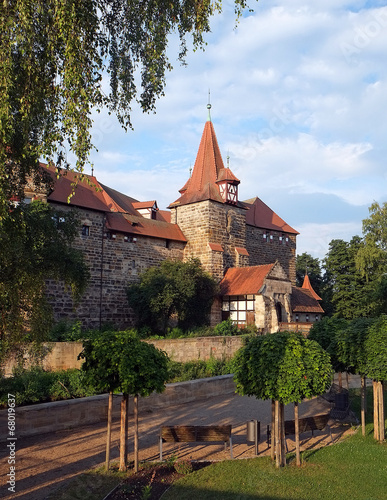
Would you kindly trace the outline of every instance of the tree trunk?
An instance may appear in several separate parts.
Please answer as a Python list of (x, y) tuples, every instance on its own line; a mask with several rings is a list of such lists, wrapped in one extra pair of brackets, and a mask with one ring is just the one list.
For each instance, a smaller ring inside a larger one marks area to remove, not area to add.
[(280, 458), (280, 419), (279, 402), (275, 400), (275, 444), (276, 462), (276, 466), (278, 469), (281, 465)]
[(123, 393), (121, 403), (121, 418), (120, 441), (120, 464), (119, 471), (126, 471), (127, 467), (127, 448), (128, 426), (128, 405), (129, 395)]
[(138, 395), (135, 395), (134, 398), (134, 472), (138, 472), (139, 455), (138, 434)]
[(374, 413), (373, 417), (374, 425), (374, 438), (375, 440), (379, 440), (379, 397), (378, 385), (377, 381), (373, 380), (373, 393)]
[(346, 385), (348, 391), (349, 389), (349, 374), (350, 373), (346, 372)]
[(108, 414), (107, 431), (106, 452), (106, 458), (105, 467), (108, 472), (109, 469), (110, 458), (111, 436), (112, 414), (113, 402), (113, 392), (111, 391), (109, 392), (108, 407)]
[(341, 389), (342, 387), (342, 374), (340, 371), (338, 374), (338, 384)]
[(286, 451), (285, 430), (285, 425), (284, 408), (284, 404), (280, 402), (280, 428), (281, 432), (280, 436), (281, 446), (280, 445), (281, 453), (281, 458), (280, 462), (282, 467), (286, 466)]
[(271, 460), (274, 461), (275, 455), (275, 435), (276, 437), (275, 430), (275, 402), (276, 401), (272, 400), (271, 407), (271, 428), (272, 432), (271, 433)]
[(379, 441), (382, 442), (384, 441), (385, 434), (384, 403), (384, 396), (383, 392), (384, 392), (383, 382), (379, 381), (378, 383), (379, 395), (379, 409), (378, 413), (379, 417)]
[(301, 465), (300, 456), (300, 449), (299, 428), (299, 407), (298, 402), (294, 402), (294, 409), (295, 429), (295, 435), (296, 455), (296, 465), (299, 466)]
[(366, 415), (366, 377), (361, 377), (361, 419), (362, 431), (362, 435), (365, 436), (366, 432), (365, 433)]

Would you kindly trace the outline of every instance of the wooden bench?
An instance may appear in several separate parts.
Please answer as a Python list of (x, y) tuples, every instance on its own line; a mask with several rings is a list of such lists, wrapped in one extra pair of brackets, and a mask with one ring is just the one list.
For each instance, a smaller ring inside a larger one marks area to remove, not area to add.
[[(327, 424), (330, 418), (330, 413), (307, 417), (299, 418), (299, 434), (311, 431), (313, 437), (313, 432), (318, 430), (321, 431), (328, 427), (331, 439), (333, 444), (333, 439), (330, 426)], [(285, 435), (295, 435), (295, 420), (286, 420), (285, 423)], [(270, 448), (270, 443), (271, 433), (270, 424), (267, 427), (267, 444)]]
[(232, 426), (228, 425), (198, 426), (189, 426), (180, 425), (176, 426), (162, 426), (160, 429), (159, 441), (160, 449), (160, 461), (162, 461), (162, 443), (167, 442), (224, 442), (225, 448), (226, 450), (228, 443), (230, 446), (230, 453), (231, 459), (233, 459), (232, 444), (232, 438), (231, 434)]

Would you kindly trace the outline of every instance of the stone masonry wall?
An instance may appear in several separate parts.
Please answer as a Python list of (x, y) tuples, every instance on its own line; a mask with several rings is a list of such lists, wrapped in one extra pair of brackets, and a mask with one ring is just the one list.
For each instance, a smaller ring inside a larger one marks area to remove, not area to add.
[[(184, 251), (184, 258), (199, 258), (204, 268), (209, 272), (219, 281), (223, 278), (225, 270), (229, 267), (237, 267), (237, 254), (234, 247), (246, 247), (246, 233), (245, 210), (229, 205), (208, 200), (200, 202), (173, 208), (171, 212), (171, 222), (178, 224), (188, 241)], [(211, 250), (209, 243), (220, 244), (223, 248), (223, 252)]]
[(89, 285), (80, 303), (75, 310), (70, 294), (65, 290), (62, 283), (48, 282), (48, 297), (54, 308), (55, 319), (80, 319), (85, 328), (96, 328), (105, 323), (111, 323), (118, 328), (124, 328), (133, 325), (133, 313), (127, 304), (126, 289), (129, 283), (138, 281), (140, 273), (149, 267), (160, 263), (164, 260), (176, 258), (182, 261), (184, 244), (180, 242), (169, 241), (140, 235), (136, 237), (137, 241), (125, 241), (123, 234), (117, 233), (115, 239), (106, 239), (105, 234), (105, 219), (103, 213), (86, 210), (78, 210), (82, 225), (87, 225), (90, 229), (88, 236), (79, 235), (76, 239), (74, 246), (83, 251), (91, 275)]
[[(181, 339), (170, 339), (152, 340), (148, 342), (153, 344), (157, 348), (166, 352), (171, 359), (180, 362), (184, 362), (201, 359), (206, 360), (213, 358), (222, 360), (231, 358), (235, 353), (243, 344), (243, 338), (238, 337), (204, 337)], [(83, 361), (76, 358), (83, 349), (82, 343), (76, 342), (54, 342), (45, 344), (50, 347), (50, 351), (43, 361), (43, 368), (50, 370), (65, 370), (73, 368), (80, 368)], [(5, 367), (5, 375), (8, 376), (12, 375), (13, 362), (9, 361)]]
[[(249, 253), (250, 260), (249, 266), (273, 263), (278, 260), (294, 286), (296, 283), (296, 235), (292, 234), (288, 234), (276, 231), (270, 231), (252, 226), (246, 225), (246, 247)], [(266, 238), (263, 237), (266, 233)], [(286, 243), (286, 236), (288, 240)]]

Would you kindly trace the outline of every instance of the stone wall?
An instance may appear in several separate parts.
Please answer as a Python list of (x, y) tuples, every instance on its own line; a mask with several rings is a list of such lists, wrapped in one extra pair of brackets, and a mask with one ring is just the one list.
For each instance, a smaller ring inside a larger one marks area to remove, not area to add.
[(296, 235), (284, 233), (276, 231), (270, 231), (252, 226), (246, 225), (246, 247), (249, 253), (250, 258), (249, 262), (249, 266), (273, 263), (278, 260), (294, 286), (296, 283)]
[[(209, 272), (219, 281), (223, 278), (225, 270), (229, 267), (237, 267), (237, 254), (235, 247), (246, 247), (246, 231), (245, 210), (231, 205), (219, 203), (211, 200), (207, 200), (171, 209), (171, 222), (178, 224), (188, 241), (184, 251), (184, 258), (199, 258), (204, 268)], [(217, 244), (223, 247), (221, 251), (211, 249), (210, 244)]]
[(79, 235), (76, 239), (74, 246), (83, 252), (90, 271), (90, 282), (80, 304), (74, 310), (74, 305), (70, 295), (65, 289), (62, 283), (48, 282), (48, 297), (54, 308), (55, 319), (80, 319), (84, 328), (97, 328), (106, 323), (111, 323), (118, 328), (125, 328), (134, 325), (134, 316), (128, 305), (126, 295), (126, 289), (129, 283), (138, 281), (140, 273), (149, 267), (160, 264), (164, 259), (183, 259), (184, 243), (178, 242), (138, 235), (135, 241), (125, 241), (124, 234), (117, 233), (114, 239), (107, 239), (105, 229), (105, 217), (103, 213), (89, 210), (78, 210), (82, 225), (89, 226), (89, 235), (85, 236)]
[[(200, 359), (207, 360), (212, 357), (221, 360), (231, 358), (235, 353), (243, 344), (243, 337), (199, 337), (197, 338), (161, 340), (148, 341), (167, 353), (169, 357), (175, 361), (184, 362)], [(50, 370), (64, 370), (81, 367), (82, 361), (77, 359), (78, 354), (82, 351), (82, 343), (76, 342), (56, 342), (45, 344), (51, 349), (43, 362), (43, 368)], [(11, 361), (5, 365), (5, 372), (6, 376), (12, 375), (12, 369), (15, 364)]]
[[(49, 433), (104, 421), (107, 419), (107, 406), (108, 394), (91, 397), (39, 404), (16, 408), (16, 426), (18, 438)], [(236, 392), (232, 374), (223, 376), (171, 384), (167, 384), (165, 392), (160, 394), (154, 393), (147, 397), (139, 399), (140, 411), (150, 411), (155, 408), (166, 407), (174, 405), (188, 403), (197, 399), (202, 399)], [(121, 395), (115, 395), (113, 401), (113, 417), (116, 421), (119, 417)], [(7, 425), (7, 409), (0, 410), (0, 427), (5, 429)], [(133, 398), (130, 398), (129, 412), (133, 413)], [(5, 432), (0, 437), (1, 442), (5, 440)]]

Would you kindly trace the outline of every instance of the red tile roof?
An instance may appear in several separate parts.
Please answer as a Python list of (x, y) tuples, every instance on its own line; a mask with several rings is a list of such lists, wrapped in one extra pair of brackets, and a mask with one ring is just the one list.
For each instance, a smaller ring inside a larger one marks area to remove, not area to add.
[(246, 214), (246, 223), (253, 226), (270, 230), (274, 230), (294, 234), (300, 234), (290, 226), (272, 210), (259, 198), (255, 196), (255, 198), (242, 202), (248, 210)]
[(230, 180), (234, 183), (239, 183), (239, 181), (234, 175), (229, 168), (225, 168), (223, 162), (212, 122), (206, 121), (195, 163), (191, 177), (179, 191), (182, 195), (177, 200), (170, 204), (170, 207), (178, 206), (206, 200), (213, 200), (224, 204), (216, 181), (223, 180)]
[(235, 247), (236, 252), (240, 255), (250, 256), (249, 255), (249, 254), (246, 248), (240, 247)]
[(309, 290), (313, 297), (317, 300), (323, 300), (319, 296), (314, 290), (312, 286), (308, 275), (305, 275), (304, 280), (302, 287), (304, 289)]
[(292, 287), (292, 294), (291, 299), (292, 309), (293, 313), (324, 313), (324, 311), (319, 303), (315, 298), (310, 291), (303, 288), (297, 287)]
[(246, 267), (230, 268), (226, 271), (225, 275), (220, 284), (220, 291), (221, 295), (243, 295), (258, 294), (264, 283), (265, 279), (273, 268), (275, 264), (274, 263), (265, 265)]
[(113, 232), (115, 231), (128, 234), (154, 237), (183, 242), (187, 242), (180, 228), (176, 224), (172, 224), (158, 220), (147, 219), (141, 216), (134, 216), (122, 213), (108, 213), (106, 216), (106, 225), (107, 229)]
[[(68, 204), (68, 198), (73, 190), (72, 183), (76, 182), (78, 174), (71, 171), (64, 172), (57, 180), (55, 168), (49, 167), (48, 170), (54, 180), (54, 188), (48, 197), (48, 202), (54, 202), (102, 212), (106, 212), (106, 226), (108, 230), (130, 234), (147, 236), (183, 242), (187, 242), (179, 226), (170, 223), (170, 213), (165, 211), (158, 211), (155, 220), (145, 218), (140, 215), (135, 206), (141, 207), (142, 203), (98, 182), (95, 177), (85, 175), (87, 182), (78, 182), (74, 189), (74, 193)], [(155, 201), (143, 203), (147, 206), (153, 206)]]
[(221, 244), (217, 243), (213, 243), (209, 242), (208, 244), (210, 248), (212, 251), (216, 251), (223, 252), (223, 248)]

